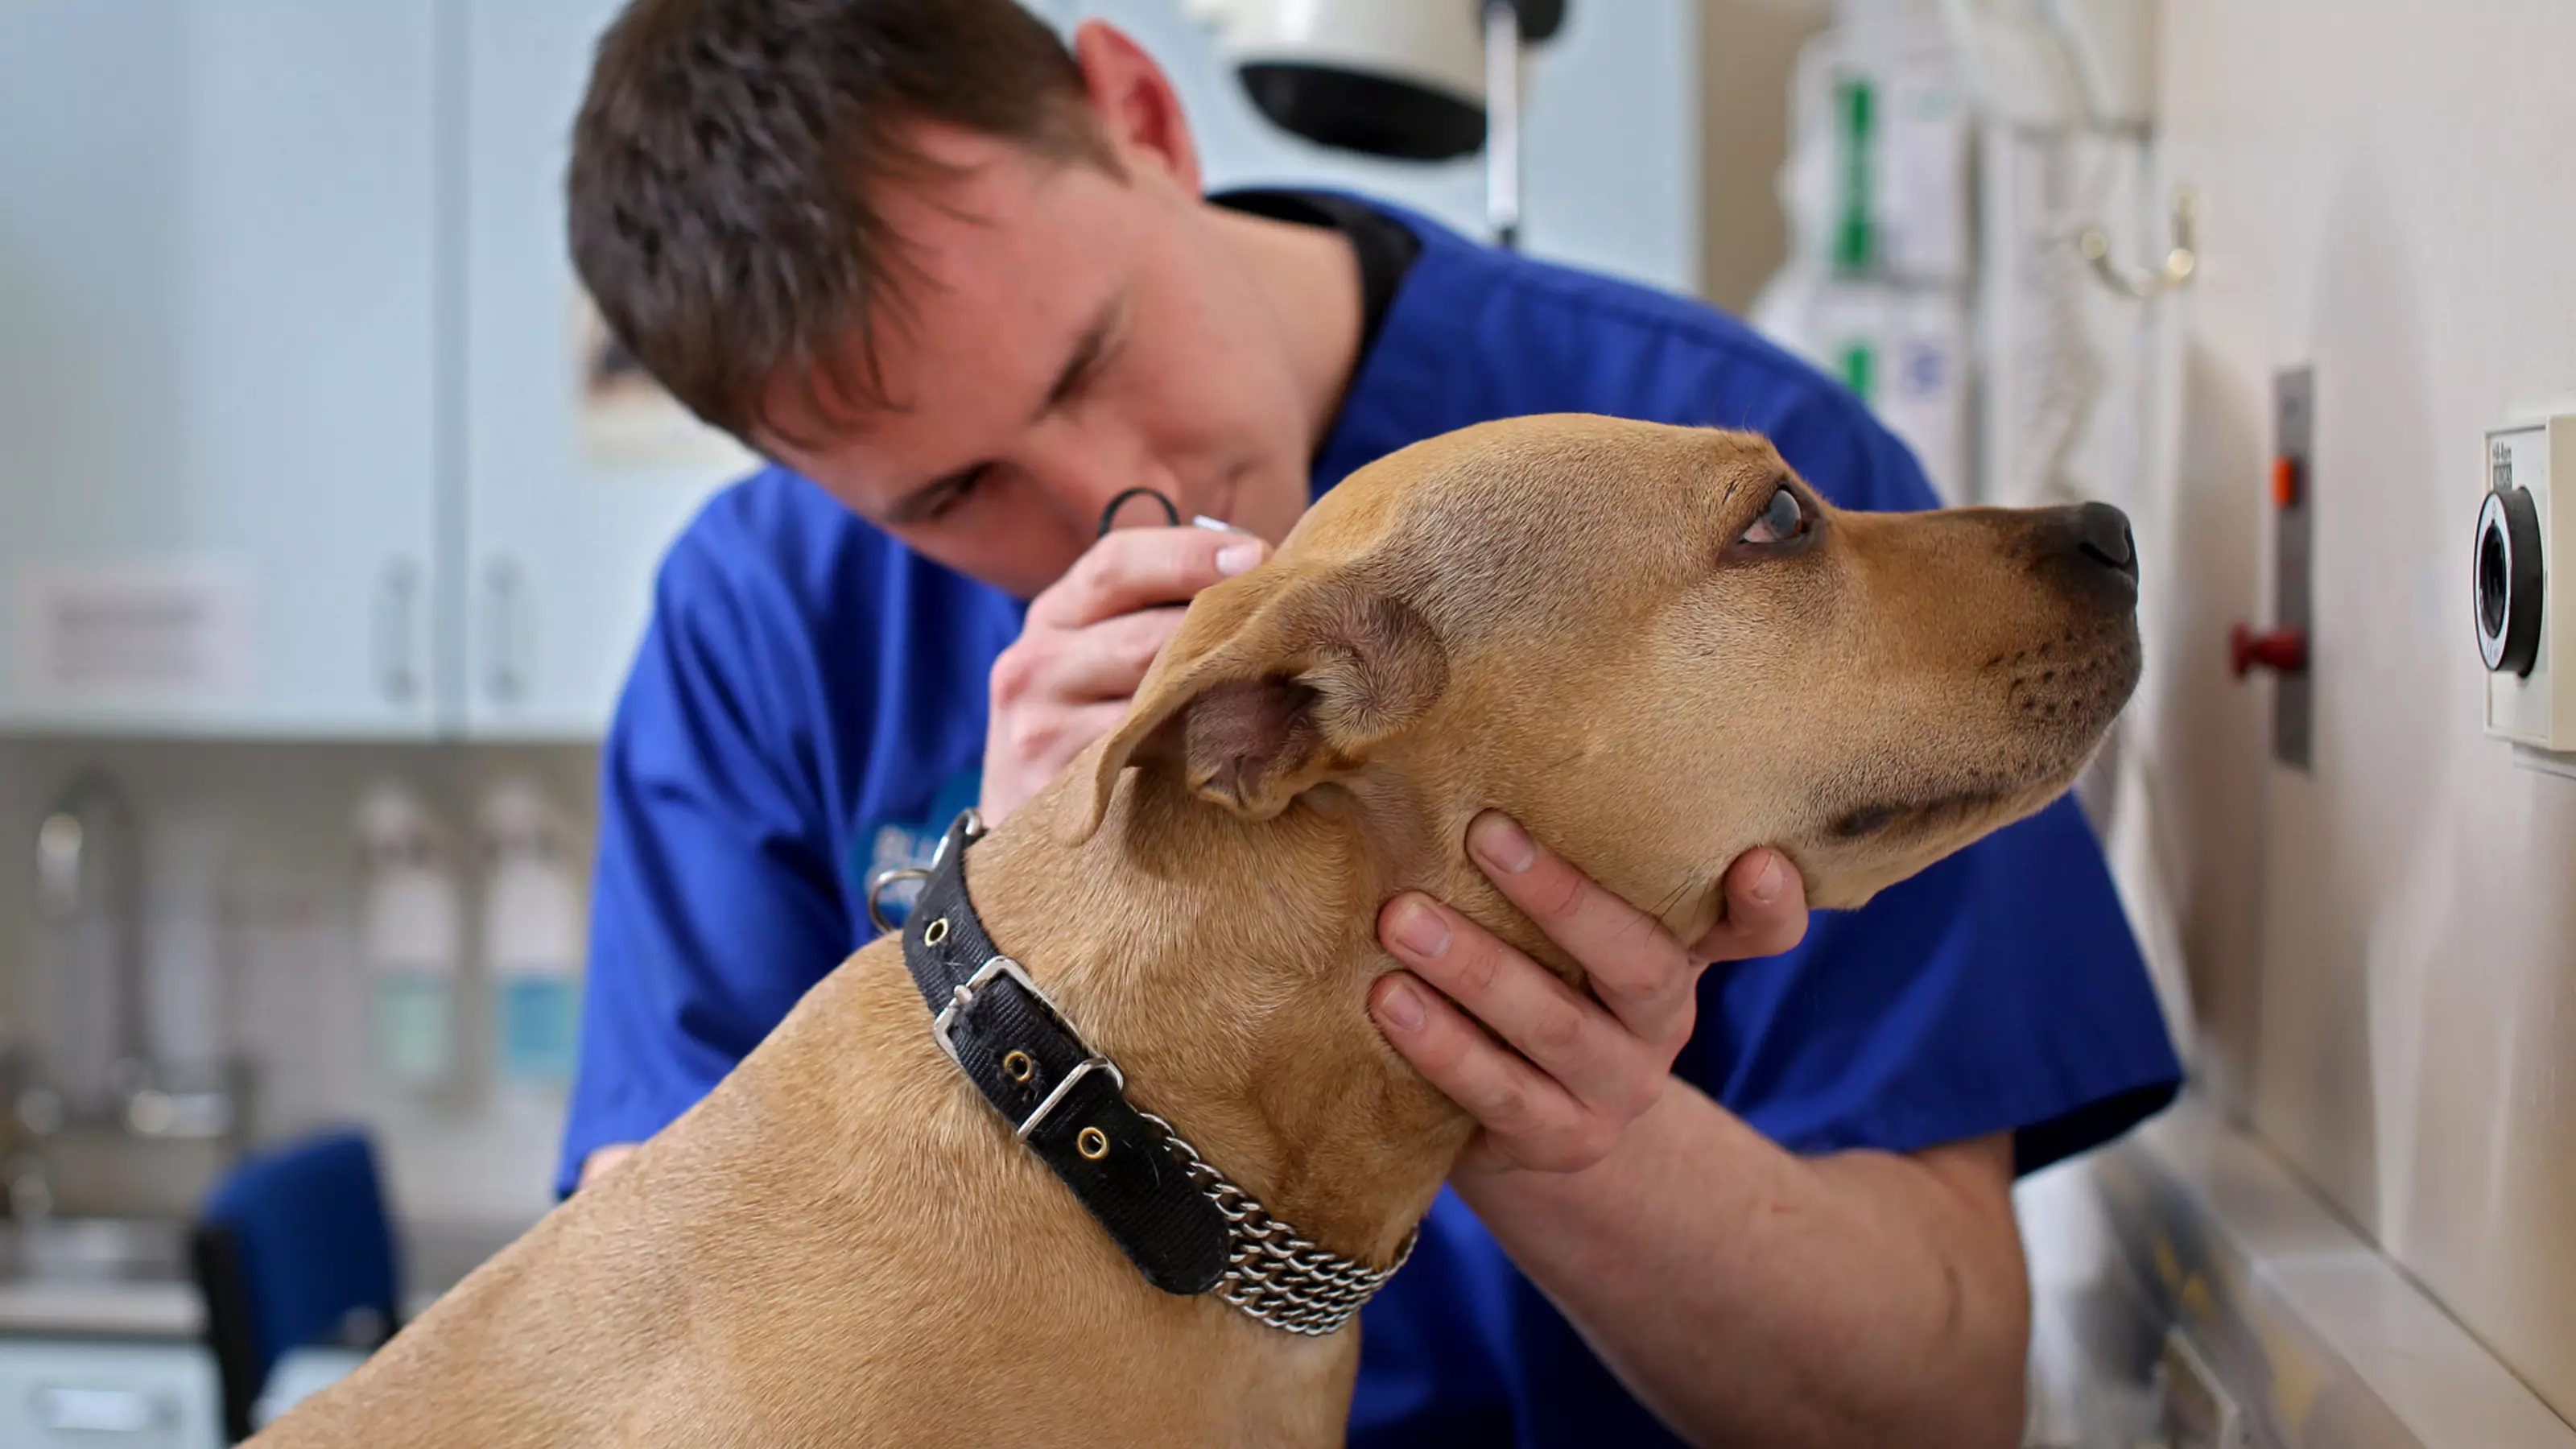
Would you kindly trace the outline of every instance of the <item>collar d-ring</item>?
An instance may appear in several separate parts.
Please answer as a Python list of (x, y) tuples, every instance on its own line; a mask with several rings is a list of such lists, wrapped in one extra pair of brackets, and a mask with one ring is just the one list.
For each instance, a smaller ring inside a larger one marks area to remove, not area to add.
[(885, 916), (880, 905), (881, 893), (890, 886), (906, 881), (923, 881), (928, 879), (931, 873), (928, 869), (916, 867), (901, 867), (881, 871), (870, 879), (865, 892), (866, 906), (871, 924), (881, 934), (895, 932), (899, 927)]

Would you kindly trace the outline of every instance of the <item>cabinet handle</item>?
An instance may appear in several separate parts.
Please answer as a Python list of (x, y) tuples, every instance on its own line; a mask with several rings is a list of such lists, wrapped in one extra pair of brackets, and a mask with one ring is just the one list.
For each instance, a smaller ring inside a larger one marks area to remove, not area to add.
[(416, 631), (415, 612), (420, 584), (419, 571), (413, 560), (399, 557), (388, 564), (381, 580), (375, 616), (375, 646), (380, 686), (389, 703), (404, 707), (415, 701), (421, 686), (414, 653)]
[(513, 559), (493, 558), (486, 567), (486, 588), (489, 601), (489, 614), (487, 691), (497, 703), (514, 703), (522, 698), (526, 687), (526, 591), (523, 571)]
[(55, 1432), (128, 1435), (150, 1433), (162, 1426), (164, 1405), (146, 1394), (126, 1389), (46, 1385), (36, 1388), (31, 1397), (31, 1414), (42, 1428)]

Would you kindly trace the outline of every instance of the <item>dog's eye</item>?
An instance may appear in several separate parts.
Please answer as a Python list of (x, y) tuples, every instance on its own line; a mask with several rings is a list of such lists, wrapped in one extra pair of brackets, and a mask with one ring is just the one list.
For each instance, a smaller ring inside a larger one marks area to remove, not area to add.
[(1799, 536), (1808, 530), (1809, 520), (1800, 497), (1790, 488), (1783, 486), (1777, 488), (1763, 511), (1737, 541), (1747, 544), (1777, 543)]

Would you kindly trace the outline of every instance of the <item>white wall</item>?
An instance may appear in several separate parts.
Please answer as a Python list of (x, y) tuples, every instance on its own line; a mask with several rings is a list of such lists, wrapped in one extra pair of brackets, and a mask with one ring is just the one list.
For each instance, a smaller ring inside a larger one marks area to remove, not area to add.
[[(2576, 397), (2576, 93), (2559, 68), (2576, 50), (2576, 7), (2542, 0), (2414, 4), (2349, 0), (2166, 0), (2164, 173), (2203, 192), (2202, 277), (2184, 300), (2184, 489), (2185, 622), (2154, 662), (2180, 697), (2162, 743), (2185, 777), (2176, 797), (2190, 869), (2186, 925), (2209, 1073), (2270, 1142), (2560, 1411), (2576, 1417), (2576, 781), (2526, 771), (2479, 731), (2482, 679), (2469, 627), (2468, 567), (2482, 429), (2532, 406)], [(2223, 671), (2226, 626), (2270, 600), (2264, 483), (2272, 370), (2308, 362), (2317, 370), (2315, 774), (2272, 768), (2263, 752), (2265, 685), (2236, 686)]]

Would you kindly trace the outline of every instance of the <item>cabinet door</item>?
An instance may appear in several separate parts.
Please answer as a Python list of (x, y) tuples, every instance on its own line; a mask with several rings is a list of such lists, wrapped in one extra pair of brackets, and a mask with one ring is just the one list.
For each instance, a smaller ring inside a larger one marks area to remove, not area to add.
[(0, 0), (0, 621), (0, 728), (382, 735), (417, 734), (431, 725), (436, 471), (433, 0), (116, 0)]
[(570, 135), (598, 34), (620, 7), (617, 0), (469, 0), (466, 29), (466, 501), (465, 716), (468, 733), (485, 738), (589, 736), (603, 731), (648, 614), (654, 572), (668, 543), (715, 488), (755, 466), (749, 453), (690, 419), (634, 374), (610, 369), (594, 380), (597, 339), (569, 259), (563, 190)]

